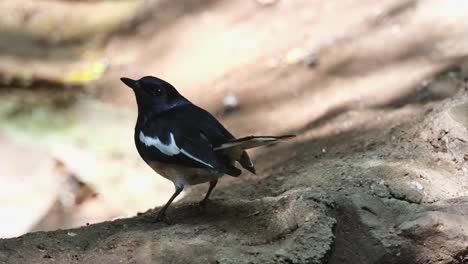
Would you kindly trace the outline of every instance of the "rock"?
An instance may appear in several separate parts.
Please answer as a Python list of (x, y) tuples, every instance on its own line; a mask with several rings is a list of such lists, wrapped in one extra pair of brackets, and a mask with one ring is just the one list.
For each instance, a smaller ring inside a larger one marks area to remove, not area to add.
[[(138, 218), (118, 220), (90, 226), (71, 231), (40, 232), (30, 234), (18, 239), (1, 241), (0, 258), (8, 263), (20, 262), (26, 258), (33, 263), (45, 263), (44, 254), (47, 254), (58, 263), (67, 263), (84, 259), (93, 259), (93, 263), (116, 263), (123, 262), (151, 263), (155, 261), (166, 263), (327, 263), (334, 241), (333, 229), (336, 222), (329, 214), (328, 207), (314, 200), (310, 190), (294, 190), (277, 197), (268, 197), (251, 201), (214, 201), (202, 213), (196, 205), (181, 206), (170, 211), (175, 225), (169, 226), (163, 223), (146, 223)], [(9, 254), (10, 248), (22, 254)], [(35, 246), (41, 244), (41, 249)], [(60, 250), (67, 247), (66, 251)]]
[(427, 261), (425, 263), (446, 263), (464, 263), (468, 262), (468, 219), (465, 217), (468, 212), (464, 207), (462, 211), (458, 212), (453, 209), (445, 209), (452, 212), (450, 213), (438, 211), (429, 211), (421, 214), (413, 220), (402, 223), (398, 228), (401, 232), (401, 235), (414, 241), (418, 246), (420, 254), (417, 258), (419, 262)]
[[(450, 201), (446, 198), (467, 195), (466, 178), (459, 177), (467, 159), (464, 142), (468, 142), (464, 117), (465, 110), (455, 108), (466, 103), (466, 94), (442, 101), (449, 86), (456, 87), (451, 74), (444, 81), (433, 76), (466, 50), (466, 4), (430, 0), (426, 1), (386, 1), (363, 4), (314, 1), (322, 7), (314, 10), (306, 8), (307, 1), (283, 1), (271, 8), (260, 9), (252, 3), (211, 4), (212, 1), (186, 1), (182, 4), (171, 1), (159, 1), (165, 5), (144, 9), (151, 11), (151, 24), (125, 23), (137, 34), (119, 34), (114, 42), (108, 49), (109, 56), (118, 51), (129, 52), (144, 70), (154, 70), (182, 81), (181, 86), (201, 86), (199, 101), (205, 101), (203, 92), (214, 95), (213, 107), (222, 103), (220, 97), (232, 86), (246, 111), (224, 119), (237, 135), (255, 128), (269, 132), (299, 132), (299, 140), (252, 153), (259, 170), (258, 176), (244, 175), (236, 179), (227, 176), (220, 182), (208, 207), (202, 210), (186, 200), (196, 201), (202, 194), (192, 190), (206, 190), (206, 185), (189, 188), (186, 196), (172, 206), (168, 212), (173, 224), (147, 223), (137, 217), (112, 221), (71, 230), (31, 233), (19, 238), (0, 240), (0, 263), (7, 263), (345, 263), (462, 263), (466, 257), (465, 232), (466, 205), (463, 198)], [(116, 182), (133, 161), (128, 154), (116, 160), (82, 153), (71, 168), (79, 175), (104, 177), (108, 174), (119, 175), (106, 183)], [(77, 149), (105, 142), (113, 149), (131, 136), (108, 137), (122, 130), (104, 124), (86, 111), (79, 123), (93, 118), (95, 122), (84, 126), (93, 139)], [(124, 181), (122, 185), (104, 184), (100, 190), (116, 205), (121, 195), (135, 205), (149, 207), (119, 191), (119, 186), (146, 194), (145, 187), (161, 197), (168, 197), (144, 180)], [(104, 78), (114, 78), (122, 72), (141, 73), (134, 64), (118, 69), (114, 67)], [(315, 23), (334, 13), (344, 14), (338, 18), (342, 23)], [(210, 77), (223, 78), (222, 86), (212, 89), (201, 84), (209, 83)], [(88, 164), (105, 164), (113, 169), (112, 173), (105, 173)], [(67, 36), (62, 34), (51, 41), (54, 48), (67, 40)], [(106, 120), (115, 117), (123, 128), (124, 119), (113, 113), (106, 114)], [(192, 45), (193, 36), (214, 38)], [(257, 64), (265, 58), (273, 58), (267, 67)], [(305, 47), (312, 47), (316, 57), (308, 57)], [(312, 72), (299, 63), (319, 66)], [(423, 79), (427, 80), (418, 92), (416, 87)], [(345, 16), (351, 5), (353, 17)], [(304, 29), (293, 25), (316, 25)], [(135, 148), (122, 144), (122, 150)], [(199, 8), (208, 2), (210, 9)], [(379, 15), (377, 21), (372, 18), (373, 12)], [(441, 7), (447, 16), (439, 16)], [(134, 36), (146, 38), (134, 42)], [(237, 52), (237, 45), (247, 51)], [(224, 11), (235, 11), (233, 17)], [(191, 67), (188, 63), (207, 67)], [(270, 50), (268, 41), (276, 46)], [(181, 64), (181, 58), (191, 59)], [(17, 60), (21, 67), (27, 63)], [(102, 208), (91, 211), (101, 213)]]
[(378, 197), (382, 198), (386, 198), (390, 197), (390, 193), (389, 193), (388, 189), (385, 184), (384, 181), (382, 181), (378, 183), (374, 182), (370, 185), (370, 190), (371, 188), (372, 193)]
[(313, 52), (308, 52), (304, 59), (304, 64), (310, 68), (314, 68), (320, 65), (320, 61), (317, 55)]
[(396, 241), (396, 235), (391, 235), (389, 230), (391, 227), (388, 222), (391, 215), (382, 200), (369, 195), (361, 194), (356, 194), (348, 197), (344, 196), (337, 199), (337, 216), (336, 241), (334, 250), (329, 263), (381, 263), (381, 260), (387, 259), (393, 255), (392, 249), (386, 247), (384, 242), (387, 236), (394, 236)]
[(223, 113), (226, 114), (231, 113), (239, 108), (239, 101), (237, 97), (233, 94), (231, 93), (224, 97), (223, 102)]
[(432, 209), (425, 205), (413, 204), (405, 201), (388, 198), (378, 198), (362, 193), (349, 196), (344, 196), (338, 195), (336, 202), (337, 209), (336, 211), (337, 225), (335, 233), (336, 237), (335, 247), (329, 263), (420, 263), (415, 261), (415, 253), (420, 249), (414, 246), (416, 241), (411, 241), (401, 236), (397, 227), (399, 223), (404, 223), (413, 219), (418, 215)]
[(424, 197), (424, 195), (421, 191), (423, 190), (422, 189), (418, 189), (419, 185), (418, 184), (416, 188), (410, 183), (407, 184), (408, 187), (400, 185), (401, 184), (392, 184), (388, 185), (391, 196), (395, 198), (395, 199), (402, 200), (412, 203), (416, 203), (417, 204), (421, 203)]
[(409, 186), (414, 189), (421, 191), (424, 189), (423, 185), (418, 181), (412, 181), (408, 183)]

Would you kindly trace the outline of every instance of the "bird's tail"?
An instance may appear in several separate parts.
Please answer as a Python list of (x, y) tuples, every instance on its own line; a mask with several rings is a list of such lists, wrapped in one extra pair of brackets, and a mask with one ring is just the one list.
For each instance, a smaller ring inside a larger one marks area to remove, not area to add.
[(235, 149), (244, 150), (257, 147), (271, 144), (280, 141), (295, 137), (295, 135), (286, 135), (282, 136), (250, 136), (233, 140), (223, 144), (219, 146), (214, 149), (216, 151), (224, 151), (235, 148)]
[(243, 167), (248, 170), (254, 174), (256, 174), (255, 168), (250, 158), (245, 150), (248, 149), (271, 144), (280, 141), (295, 137), (294, 135), (286, 135), (284, 136), (251, 136), (232, 140), (214, 148), (215, 151), (220, 152), (231, 161), (238, 161), (241, 165)]

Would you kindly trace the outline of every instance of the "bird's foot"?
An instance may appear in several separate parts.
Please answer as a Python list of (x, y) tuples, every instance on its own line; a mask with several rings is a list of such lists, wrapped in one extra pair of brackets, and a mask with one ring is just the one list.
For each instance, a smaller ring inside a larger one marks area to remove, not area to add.
[(200, 201), (198, 204), (201, 209), (206, 209), (207, 207), (211, 202), (211, 200), (207, 199), (203, 199), (205, 200)]
[(157, 215), (151, 214), (144, 215), (142, 216), (142, 220), (145, 222), (153, 223), (157, 223), (162, 222), (167, 224), (171, 224), (171, 222), (166, 216), (164, 212), (158, 212), (158, 214)]
[(203, 200), (198, 203), (198, 204), (201, 209), (206, 209), (207, 205), (207, 201), (205, 200)]

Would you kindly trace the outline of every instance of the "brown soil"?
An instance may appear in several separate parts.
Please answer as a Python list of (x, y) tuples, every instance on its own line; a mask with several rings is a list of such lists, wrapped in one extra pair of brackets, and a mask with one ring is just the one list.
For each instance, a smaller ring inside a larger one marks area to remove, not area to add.
[[(45, 155), (46, 162), (63, 164), (64, 168), (51, 167), (53, 177), (77, 179), (94, 190), (79, 188), (80, 202), (68, 208), (56, 203), (61, 185), (47, 192), (50, 206), (48, 216), (31, 215), (32, 222), (12, 235), (31, 230), (49, 230), (82, 226), (86, 223), (125, 218), (68, 230), (30, 233), (20, 237), (0, 241), (0, 262), (13, 263), (318, 263), (465, 263), (467, 256), (468, 179), (466, 122), (466, 89), (468, 42), (466, 14), (468, 5), (457, 2), (391, 0), (387, 1), (275, 1), (270, 6), (254, 1), (184, 1), (149, 1), (154, 13), (136, 8), (142, 18), (132, 22), (132, 28), (115, 32), (92, 52), (110, 60), (110, 68), (93, 88), (80, 89), (71, 107), (65, 107), (77, 124), (70, 140), (55, 132), (45, 144), (31, 147)], [(193, 186), (168, 212), (173, 225), (145, 223), (136, 213), (164, 203), (172, 192), (173, 185), (147, 169), (137, 156), (132, 140), (135, 106), (133, 95), (117, 79), (122, 76), (139, 78), (143, 75), (155, 75), (171, 82), (192, 101), (212, 112), (237, 136), (256, 134), (297, 134), (296, 138), (285, 143), (252, 151), (258, 175), (244, 174), (238, 178), (226, 177), (221, 180), (207, 209), (201, 210), (194, 203), (202, 198), (207, 186)], [(19, 137), (20, 132), (5, 126), (0, 140), (16, 142), (9, 152), (20, 153), (22, 144), (37, 139), (38, 135)], [(226, 111), (222, 99), (233, 94), (240, 103), (233, 111)], [(16, 97), (29, 91), (3, 92), (3, 98)], [(48, 169), (32, 178), (42, 180)]]

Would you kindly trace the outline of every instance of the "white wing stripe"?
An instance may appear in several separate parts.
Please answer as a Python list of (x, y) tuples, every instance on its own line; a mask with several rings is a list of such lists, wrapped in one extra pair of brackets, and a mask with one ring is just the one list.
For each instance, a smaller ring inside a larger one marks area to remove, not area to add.
[(155, 147), (164, 154), (170, 156), (176, 155), (180, 153), (180, 149), (179, 148), (176, 144), (172, 133), (170, 133), (170, 140), (169, 144), (165, 144), (160, 141), (158, 137), (154, 138), (147, 136), (146, 137), (142, 131), (140, 131), (139, 137), (140, 141), (146, 145), (147, 146), (153, 146)]
[(140, 141), (147, 146), (151, 146), (155, 147), (164, 154), (170, 156), (176, 155), (180, 153), (181, 153), (189, 158), (207, 166), (211, 168), (215, 168), (212, 165), (192, 155), (185, 150), (178, 147), (175, 141), (174, 137), (172, 133), (170, 133), (170, 139), (169, 144), (165, 144), (160, 141), (158, 137), (154, 138), (147, 136), (146, 137), (142, 131), (140, 131), (139, 138)]
[(190, 158), (211, 168), (215, 168), (212, 165), (205, 162), (195, 157), (183, 149), (180, 149), (181, 153)]
[(237, 141), (225, 143), (213, 149), (216, 151), (226, 149), (240, 145), (249, 144), (247, 143), (256, 142), (267, 142), (265, 143), (274, 142), (280, 140), (280, 139), (272, 137), (260, 137), (256, 138), (253, 138), (248, 140), (242, 141)]

